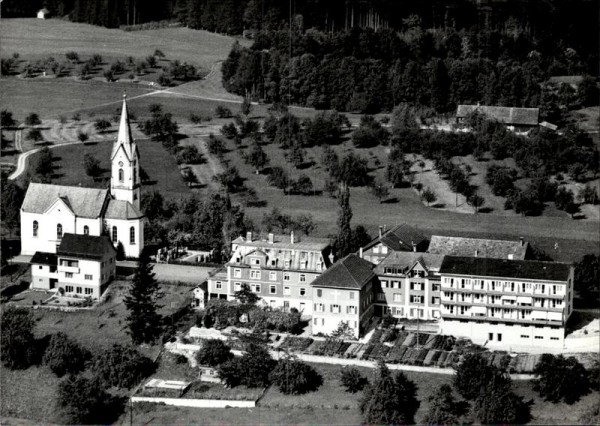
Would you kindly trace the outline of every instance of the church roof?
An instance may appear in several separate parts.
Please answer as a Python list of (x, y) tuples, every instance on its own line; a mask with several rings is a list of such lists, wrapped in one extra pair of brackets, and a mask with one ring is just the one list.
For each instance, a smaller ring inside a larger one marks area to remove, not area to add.
[(87, 188), (72, 186), (54, 185), (50, 184), (30, 183), (21, 208), (25, 212), (42, 214), (60, 198), (69, 206), (75, 215), (79, 217), (94, 218), (100, 217), (102, 213), (102, 209), (108, 194), (108, 189)]
[(127, 220), (141, 218), (145, 216), (133, 205), (127, 201), (120, 200), (110, 199), (104, 216), (107, 219), (122, 219)]
[(107, 236), (96, 236), (65, 233), (57, 250), (57, 256), (68, 256), (80, 258), (95, 259), (102, 259), (106, 253), (112, 253), (116, 252), (115, 248)]
[[(134, 154), (137, 150), (137, 146), (132, 136), (129, 120), (126, 98), (124, 95), (122, 110), (117, 138), (113, 146), (111, 157), (113, 160), (120, 147), (122, 147), (128, 159), (131, 160), (134, 158)], [(139, 156), (139, 152), (137, 152), (138, 158)]]

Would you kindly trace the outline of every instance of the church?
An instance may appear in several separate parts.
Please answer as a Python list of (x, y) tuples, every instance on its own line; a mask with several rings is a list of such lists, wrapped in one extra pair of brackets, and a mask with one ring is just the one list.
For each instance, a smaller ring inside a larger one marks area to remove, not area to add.
[(37, 252), (56, 253), (64, 234), (88, 235), (93, 236), (107, 235), (116, 248), (121, 242), (126, 257), (138, 258), (144, 246), (144, 216), (140, 211), (141, 187), (139, 169), (139, 150), (131, 134), (126, 98), (124, 97), (117, 138), (112, 147), (110, 188), (106, 189), (34, 183), (29, 184), (20, 212), (22, 255), (32, 255)]

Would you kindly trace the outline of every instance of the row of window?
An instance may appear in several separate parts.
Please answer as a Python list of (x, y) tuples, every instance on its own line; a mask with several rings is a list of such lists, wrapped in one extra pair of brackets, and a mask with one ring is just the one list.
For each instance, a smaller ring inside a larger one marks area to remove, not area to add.
[(66, 293), (70, 293), (83, 294), (83, 291), (86, 295), (90, 295), (94, 293), (92, 288), (83, 288), (79, 286), (75, 287), (70, 285), (66, 285), (65, 287), (65, 291)]
[[(343, 312), (341, 305), (337, 304), (330, 304), (328, 310), (326, 309), (326, 305), (322, 303), (314, 303), (314, 312), (328, 312), (336, 314), (339, 314)], [(357, 307), (352, 305), (347, 305), (344, 313), (353, 315), (357, 314)]]
[[(56, 228), (56, 239), (61, 241), (63, 234), (63, 226), (59, 223)], [(130, 243), (131, 245), (135, 245), (135, 228), (132, 226), (129, 233)], [(118, 239), (118, 234), (117, 227), (113, 225), (112, 230), (112, 241), (117, 243)], [(39, 225), (38, 221), (33, 221), (33, 237), (38, 237)], [(83, 231), (83, 235), (89, 235), (89, 226), (84, 224)]]
[[(84, 277), (84, 279), (89, 281), (93, 280), (93, 275), (89, 274), (85, 274)], [(65, 278), (73, 278), (74, 276), (75, 275), (71, 272), (65, 272)], [(101, 279), (104, 281), (106, 277), (106, 274), (101, 274)]]
[[(300, 257), (301, 255), (301, 259), (299, 262), (299, 269), (308, 269), (308, 259), (304, 259), (303, 254), (307, 252), (301, 252)], [(255, 266), (262, 266), (261, 257), (250, 257), (249, 264)], [(279, 266), (279, 259), (272, 259), (268, 263), (265, 258), (265, 264), (270, 264), (270, 266), (275, 267)], [(291, 259), (284, 259), (284, 263), (283, 267), (288, 268), (291, 266)], [(316, 270), (322, 270), (323, 263), (319, 260), (316, 264)], [(241, 263), (241, 257), (236, 257), (236, 263)]]
[[(250, 287), (253, 292), (260, 293), (262, 289), (262, 284), (256, 283), (251, 283)], [(224, 282), (220, 281), (215, 281), (215, 289), (220, 290), (224, 289)], [(291, 288), (288, 286), (283, 286), (283, 295), (287, 296), (291, 295)], [(277, 285), (269, 285), (269, 294), (277, 294)], [(305, 286), (298, 289), (300, 297), (304, 297), (307, 295)], [(240, 291), (243, 283), (239, 282), (234, 282), (234, 291)]]
[[(325, 325), (325, 318), (314, 318), (313, 320), (313, 324), (316, 326), (320, 325), (323, 326)], [(350, 322), (349, 320), (347, 323), (349, 327), (353, 328), (357, 328), (358, 326), (358, 322), (356, 321)]]
[(410, 277), (415, 277), (424, 278), (427, 276), (427, 272), (423, 270), (412, 270), (408, 271), (408, 268), (386, 267), (384, 267), (384, 274), (389, 275), (406, 275)]
[[(260, 280), (262, 276), (261, 270), (250, 270), (250, 279), (255, 279)], [(277, 271), (269, 271), (269, 281), (277, 281)], [(242, 278), (242, 273), (241, 269), (234, 269), (234, 278)], [(292, 275), (288, 272), (283, 272), (283, 281), (290, 281)], [(306, 282), (306, 274), (299, 274), (299, 282)]]
[[(505, 291), (516, 292), (520, 287), (520, 292), (525, 293), (530, 293), (534, 292), (546, 294), (546, 289), (549, 289), (553, 295), (559, 294), (563, 294), (565, 289), (564, 285), (548, 285), (541, 283), (523, 283), (519, 286), (516, 282), (500, 281), (491, 281), (489, 284), (489, 290), (494, 291)], [(459, 279), (449, 278), (445, 277), (443, 283), (453, 288), (481, 290), (486, 290), (486, 281), (479, 279), (467, 279), (463, 278)]]
[[(383, 288), (398, 289), (402, 289), (402, 281), (396, 281), (380, 280), (381, 286)], [(415, 282), (410, 282), (409, 286), (410, 290), (417, 291), (424, 291), (425, 287), (425, 283)], [(440, 283), (431, 283), (432, 291), (440, 291)]]
[[(531, 337), (528, 335), (521, 335), (519, 336), (523, 339), (528, 339)], [(545, 338), (542, 336), (534, 336), (535, 339), (540, 340)], [(550, 337), (550, 340), (554, 340), (556, 341), (561, 340), (557, 337)]]

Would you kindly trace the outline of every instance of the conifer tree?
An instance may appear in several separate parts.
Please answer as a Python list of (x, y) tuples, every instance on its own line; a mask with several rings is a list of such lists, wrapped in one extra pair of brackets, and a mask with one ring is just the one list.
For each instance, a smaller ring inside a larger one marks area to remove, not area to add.
[(341, 183), (339, 187), (337, 199), (338, 199), (339, 209), (337, 223), (338, 227), (337, 242), (337, 249), (339, 258), (343, 257), (350, 253), (352, 248), (352, 233), (350, 224), (352, 217), (352, 212), (349, 201), (350, 197), (349, 187), (345, 183)]
[(158, 307), (157, 302), (157, 293), (159, 289), (158, 283), (154, 277), (153, 267), (150, 263), (149, 254), (145, 248), (140, 255), (137, 268), (132, 282), (130, 287), (129, 294), (125, 296), (124, 301), (129, 313), (127, 320), (129, 331), (132, 341), (136, 344), (153, 342), (160, 335), (162, 318), (157, 312)]

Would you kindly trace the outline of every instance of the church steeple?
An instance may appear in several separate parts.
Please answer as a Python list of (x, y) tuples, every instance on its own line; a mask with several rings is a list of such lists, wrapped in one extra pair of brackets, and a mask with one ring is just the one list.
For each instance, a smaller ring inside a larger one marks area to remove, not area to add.
[(116, 141), (114, 143), (111, 155), (111, 195), (117, 200), (121, 200), (129, 202), (139, 209), (140, 205), (139, 155), (137, 146), (132, 136), (127, 106), (126, 95), (124, 95), (120, 123)]

